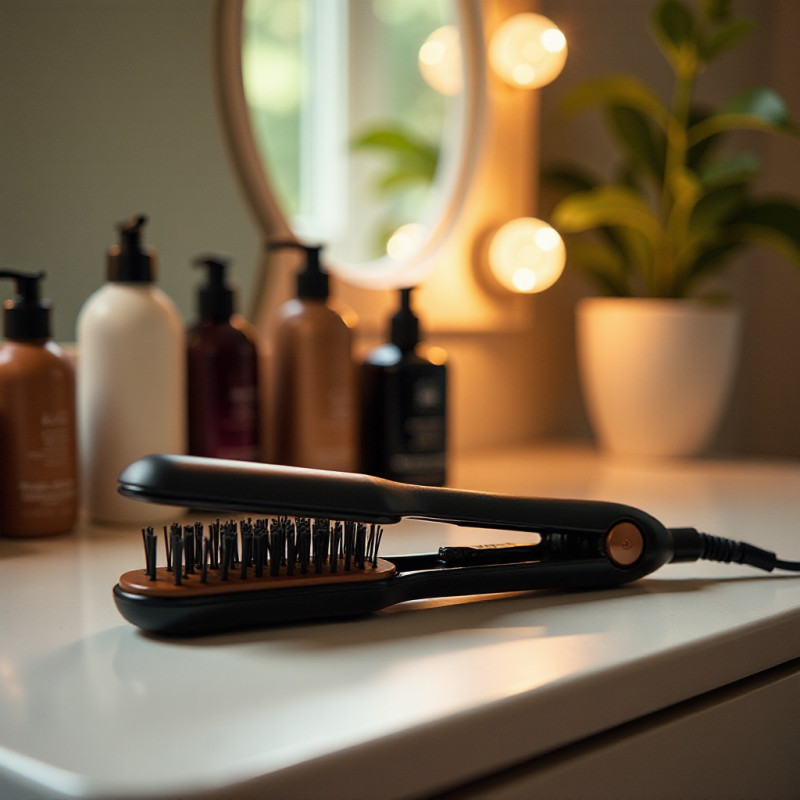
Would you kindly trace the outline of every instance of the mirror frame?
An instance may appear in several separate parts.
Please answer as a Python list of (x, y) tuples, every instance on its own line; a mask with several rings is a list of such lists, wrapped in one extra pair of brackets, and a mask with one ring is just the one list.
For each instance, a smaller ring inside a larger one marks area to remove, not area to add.
[[(365, 288), (394, 288), (418, 284), (436, 262), (431, 256), (450, 235), (463, 208), (463, 202), (474, 174), (483, 133), (486, 104), (486, 73), (484, 40), (480, 0), (453, 0), (462, 37), (465, 69), (465, 89), (462, 136), (439, 205), (439, 213), (432, 223), (423, 244), (406, 260), (398, 260), (385, 257), (359, 265), (328, 262), (332, 272), (349, 283)], [(242, 53), (245, 0), (216, 0), (215, 31), (216, 88), (225, 138), (246, 197), (266, 238), (298, 239), (270, 182), (269, 169), (259, 151), (250, 120), (243, 82)], [(254, 305), (258, 303), (269, 283), (267, 269), (259, 268), (254, 288)]]

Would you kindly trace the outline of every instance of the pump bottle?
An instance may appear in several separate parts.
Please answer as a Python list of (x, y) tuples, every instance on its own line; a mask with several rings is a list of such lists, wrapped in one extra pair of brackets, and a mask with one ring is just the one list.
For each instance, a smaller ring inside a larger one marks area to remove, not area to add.
[(17, 290), (14, 298), (4, 303), (4, 334), (7, 340), (0, 349), (0, 535), (7, 537), (30, 537), (65, 533), (74, 525), (78, 509), (75, 416), (75, 380), (71, 362), (62, 349), (51, 340), (49, 301), (40, 299), (39, 284), (46, 273), (29, 274), (2, 270), (0, 277), (16, 280)]
[(222, 256), (208, 255), (195, 259), (194, 266), (207, 269), (206, 282), (198, 289), (200, 320), (188, 330), (187, 341), (189, 451), (192, 455), (240, 460), (259, 460), (258, 353), (255, 340), (246, 330), (233, 324), (234, 304), (234, 290), (227, 281), (228, 259)]
[(446, 479), (447, 411), (447, 376), (446, 353), (442, 348), (425, 346), (420, 340), (419, 321), (411, 307), (411, 288), (400, 290), (400, 307), (391, 320), (391, 341), (372, 350), (362, 364), (361, 381), (362, 433), (361, 442), (361, 468), (365, 473), (406, 483), (441, 486)]
[(352, 356), (353, 330), (357, 322), (354, 312), (330, 297), (329, 277), (320, 264), (321, 247), (304, 245), (296, 242), (273, 242), (269, 249), (296, 248), (305, 253), (305, 265), (297, 277), (297, 297), (279, 307), (273, 343), (272, 393), (274, 413), (274, 451), (276, 462), (289, 465), (341, 471), (355, 471), (358, 460), (358, 409), (355, 368)]
[(116, 476), (130, 463), (145, 454), (186, 452), (185, 343), (182, 320), (170, 299), (155, 284), (156, 252), (142, 244), (142, 230), (147, 218), (139, 216), (119, 225), (120, 243), (108, 250), (107, 283), (88, 298), (80, 311), (77, 324), (79, 436), (85, 506), (92, 521), (116, 523), (140, 523), (174, 519), (182, 510), (173, 507), (141, 503), (119, 495)]

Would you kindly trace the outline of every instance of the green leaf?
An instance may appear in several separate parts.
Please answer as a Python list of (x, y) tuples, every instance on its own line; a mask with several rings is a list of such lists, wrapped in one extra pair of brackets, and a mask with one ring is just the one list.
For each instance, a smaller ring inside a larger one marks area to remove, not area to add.
[(708, 278), (715, 272), (724, 268), (736, 251), (744, 245), (741, 240), (735, 239), (721, 242), (715, 241), (699, 249), (692, 262), (685, 267), (676, 285), (676, 292), (678, 296), (687, 297), (694, 289), (695, 285), (699, 280)]
[(560, 231), (567, 233), (573, 233), (600, 228), (607, 225), (631, 229), (643, 235), (652, 247), (656, 248), (661, 232), (660, 225), (647, 204), (636, 192), (624, 187), (608, 186), (574, 194), (561, 201), (555, 208), (552, 216), (555, 227)]
[(732, 49), (747, 37), (754, 27), (754, 21), (747, 19), (742, 19), (729, 22), (705, 40), (699, 44), (700, 55), (703, 61), (707, 63), (711, 61)]
[(676, 50), (687, 44), (694, 42), (695, 20), (689, 8), (678, 0), (663, 0), (656, 6), (653, 16), (653, 22), (657, 36), (667, 42)]
[[(695, 172), (699, 171), (710, 155), (712, 155), (722, 141), (722, 134), (718, 133), (710, 136), (696, 143), (690, 147), (687, 153), (687, 166)], [(689, 114), (689, 128), (707, 119), (712, 116), (713, 112), (704, 107), (696, 106), (691, 106)]]
[(699, 7), (702, 15), (707, 21), (715, 23), (723, 23), (730, 19), (732, 11), (732, 0), (700, 0)]
[(800, 132), (796, 127), (790, 123), (786, 104), (781, 96), (770, 88), (755, 88), (743, 92), (726, 105), (720, 113), (711, 116), (691, 126), (688, 132), (688, 139), (691, 146), (713, 135), (736, 129), (749, 129), (784, 133), (797, 136)]
[(755, 176), (760, 172), (761, 164), (759, 160), (753, 153), (738, 153), (716, 160), (697, 172), (698, 177), (703, 187), (707, 189), (715, 188), (734, 183), (740, 183)]
[(567, 264), (568, 268), (577, 268), (587, 276), (602, 292), (617, 296), (630, 296), (632, 292), (627, 275), (627, 264), (619, 254), (593, 239), (583, 239), (576, 237), (568, 237), (566, 242)]
[(691, 75), (697, 67), (696, 24), (691, 10), (679, 0), (663, 0), (655, 8), (652, 18), (652, 25), (655, 38), (664, 55), (678, 74), (685, 76)]
[(718, 233), (720, 227), (746, 204), (746, 184), (738, 184), (724, 185), (710, 191), (704, 195), (696, 202), (689, 221), (689, 233), (694, 236), (710, 238)]
[(769, 88), (761, 87), (755, 87), (742, 92), (735, 97), (722, 109), (722, 113), (741, 113), (750, 114), (776, 126), (787, 124), (789, 120), (788, 110), (785, 101), (777, 92)]
[(733, 254), (744, 245), (739, 239), (710, 245), (700, 251), (692, 267), (691, 274), (692, 279), (706, 275), (715, 269), (722, 267), (731, 258)]
[[(588, 191), (597, 187), (598, 181), (588, 173), (572, 166), (563, 165), (546, 170), (541, 177), (546, 183), (570, 194)], [(606, 226), (598, 229), (600, 234), (609, 246), (623, 258), (630, 256), (630, 249), (626, 244), (623, 236), (614, 228)]]
[(398, 168), (388, 172), (377, 182), (376, 187), (379, 192), (385, 194), (391, 194), (405, 187), (422, 183), (427, 185), (430, 181), (428, 174), (422, 171), (414, 169), (404, 169)]
[(760, 242), (781, 251), (800, 267), (800, 207), (791, 201), (771, 200), (752, 204), (742, 209), (732, 222), (733, 226), (750, 240)]
[(651, 89), (638, 79), (627, 75), (612, 75), (589, 80), (574, 88), (566, 94), (560, 105), (560, 111), (568, 117), (599, 106), (613, 107), (620, 106), (636, 109), (654, 120), (663, 128), (669, 115), (667, 110)]
[(373, 127), (365, 131), (351, 140), (351, 150), (381, 150), (394, 155), (413, 158), (433, 168), (431, 172), (435, 172), (435, 167), (438, 160), (438, 148), (412, 134), (399, 126), (393, 125)]
[(672, 215), (677, 214), (684, 218), (688, 217), (694, 206), (702, 195), (702, 186), (694, 173), (684, 168), (677, 168), (670, 177), (668, 187), (674, 198), (673, 212), (670, 216), (671, 225), (676, 221)]
[(663, 133), (652, 124), (649, 118), (642, 114), (638, 109), (624, 106), (613, 106), (607, 110), (609, 126), (617, 141), (633, 160), (644, 167), (657, 183), (663, 179), (666, 148), (666, 139)]

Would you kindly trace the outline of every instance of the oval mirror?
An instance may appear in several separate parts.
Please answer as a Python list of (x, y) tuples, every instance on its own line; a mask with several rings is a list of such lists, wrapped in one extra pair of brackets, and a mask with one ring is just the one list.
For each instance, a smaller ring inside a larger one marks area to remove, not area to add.
[(241, 0), (237, 3), (221, 3), (223, 104), (236, 161), (251, 200), (268, 236), (292, 232), (299, 240), (326, 244), (326, 260), (336, 273), (354, 284), (370, 287), (395, 287), (419, 282), (431, 259), (425, 258), (445, 236), (458, 211), (471, 168), (478, 129), (478, 69), (483, 60), (466, 57), (480, 39), (480, 12), (474, 0)]

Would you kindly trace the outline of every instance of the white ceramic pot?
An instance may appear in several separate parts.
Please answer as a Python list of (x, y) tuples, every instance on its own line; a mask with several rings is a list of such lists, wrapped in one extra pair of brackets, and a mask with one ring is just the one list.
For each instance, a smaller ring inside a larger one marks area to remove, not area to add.
[(587, 298), (579, 303), (577, 310), (577, 342), (580, 380), (587, 409), (596, 437), (602, 447), (616, 454), (644, 456), (689, 456), (701, 454), (709, 445), (728, 403), (739, 352), (740, 314), (733, 307), (709, 305), (695, 301), (627, 298)]

